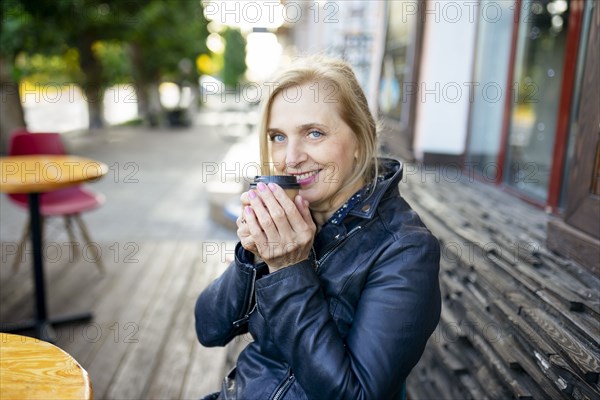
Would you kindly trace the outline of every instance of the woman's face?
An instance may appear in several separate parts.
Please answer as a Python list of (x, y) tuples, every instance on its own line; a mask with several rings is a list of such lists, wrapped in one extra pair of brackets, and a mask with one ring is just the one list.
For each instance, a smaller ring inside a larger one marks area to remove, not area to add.
[(362, 181), (341, 193), (340, 190), (351, 177), (355, 167), (358, 148), (354, 134), (337, 112), (338, 101), (330, 96), (331, 90), (318, 90), (319, 88), (332, 89), (325, 84), (313, 82), (291, 88), (276, 95), (271, 105), (267, 130), (267, 137), (270, 142), (271, 155), (277, 172), (296, 176), (301, 186), (300, 195), (309, 202), (313, 210), (325, 211), (338, 208), (356, 191), (362, 186)]

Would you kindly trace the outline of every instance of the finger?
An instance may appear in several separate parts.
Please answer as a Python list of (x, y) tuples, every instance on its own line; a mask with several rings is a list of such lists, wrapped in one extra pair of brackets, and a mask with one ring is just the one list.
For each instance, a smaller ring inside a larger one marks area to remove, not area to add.
[(278, 201), (279, 205), (283, 210), (286, 217), (287, 223), (295, 232), (302, 231), (306, 229), (306, 221), (304, 217), (300, 212), (300, 208), (297, 203), (289, 199), (288, 195), (285, 192), (280, 186), (273, 184), (269, 184), (269, 188), (272, 193), (274, 198)]
[(248, 192), (243, 192), (240, 197), (240, 200), (243, 206), (250, 205), (250, 199), (248, 195)]
[[(269, 195), (268, 190), (263, 183), (258, 183), (258, 190), (251, 190), (249, 193), (252, 209), (259, 223), (269, 240), (277, 240), (279, 236), (278, 226), (276, 225), (275, 218), (281, 219), (283, 212), (279, 206), (279, 212), (268, 209), (264, 202), (263, 196)], [(272, 202), (276, 200), (271, 199)]]
[(246, 222), (246, 221), (243, 214), (243, 209), (242, 207), (242, 211), (236, 220), (236, 224), (238, 228), (245, 226)]
[(295, 199), (295, 203), (301, 215), (305, 222), (309, 224), (309, 225), (314, 223), (310, 210), (309, 206), (309, 202), (301, 197), (300, 195), (297, 195)]
[(259, 191), (260, 196), (268, 210), (277, 227), (280, 234), (288, 230), (294, 231), (293, 221), (294, 219), (299, 220), (300, 216), (294, 203), (289, 198), (283, 189), (278, 185), (270, 183), (268, 186), (265, 186), (263, 191)]
[(246, 219), (246, 224), (249, 231), (249, 238), (255, 243), (259, 243), (266, 242), (265, 234), (261, 227), (254, 211), (252, 207), (246, 206), (244, 210), (244, 215)]
[(237, 227), (237, 234), (240, 239), (250, 236), (250, 233), (249, 228), (246, 221), (243, 209), (241, 214), (236, 221)]
[(247, 223), (239, 224), (236, 232), (241, 244), (243, 248), (249, 251), (254, 252), (256, 251), (256, 245), (253, 238), (250, 233)]
[(246, 238), (247, 239), (240, 240), (240, 242), (243, 248), (253, 253), (257, 253), (257, 249), (256, 245), (252, 239)]

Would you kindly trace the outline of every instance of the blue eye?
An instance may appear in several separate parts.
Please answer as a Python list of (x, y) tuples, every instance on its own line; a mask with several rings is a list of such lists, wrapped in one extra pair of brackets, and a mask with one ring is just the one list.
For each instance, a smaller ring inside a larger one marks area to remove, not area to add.
[(320, 132), (315, 130), (316, 131), (313, 131), (309, 132), (309, 136), (316, 139), (322, 137), (323, 135), (324, 134)]
[(270, 140), (276, 142), (283, 142), (285, 140), (285, 136), (281, 134), (274, 134), (270, 136)]

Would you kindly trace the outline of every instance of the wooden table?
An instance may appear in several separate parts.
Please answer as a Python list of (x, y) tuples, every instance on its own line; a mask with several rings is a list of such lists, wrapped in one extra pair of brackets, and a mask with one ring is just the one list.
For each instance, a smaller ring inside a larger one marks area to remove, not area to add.
[(70, 399), (75, 399), (79, 400), (92, 398), (92, 387), (88, 374), (72, 356), (52, 344), (30, 337), (0, 333), (0, 398), (8, 400), (42, 399), (46, 400), (57, 399), (65, 400)]
[(3, 324), (2, 331), (17, 331), (34, 328), (38, 338), (50, 342), (54, 336), (52, 329), (52, 324), (56, 324), (87, 320), (91, 319), (91, 313), (49, 319), (47, 313), (42, 248), (42, 240), (39, 198), (40, 193), (59, 189), (97, 179), (107, 173), (108, 167), (104, 164), (90, 159), (67, 155), (31, 155), (27, 156), (18, 156), (0, 157), (0, 192), (11, 193), (28, 193), (33, 253), (33, 260), (35, 291), (35, 320), (11, 326)]

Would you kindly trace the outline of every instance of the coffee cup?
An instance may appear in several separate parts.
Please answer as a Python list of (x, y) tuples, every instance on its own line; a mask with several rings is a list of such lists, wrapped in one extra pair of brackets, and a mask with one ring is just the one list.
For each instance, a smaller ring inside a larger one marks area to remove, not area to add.
[(297, 181), (296, 177), (292, 175), (263, 175), (261, 176), (255, 176), (254, 181), (250, 185), (250, 189), (256, 189), (258, 183), (263, 183), (266, 185), (273, 183), (279, 185), (293, 202), (300, 189), (300, 185)]

